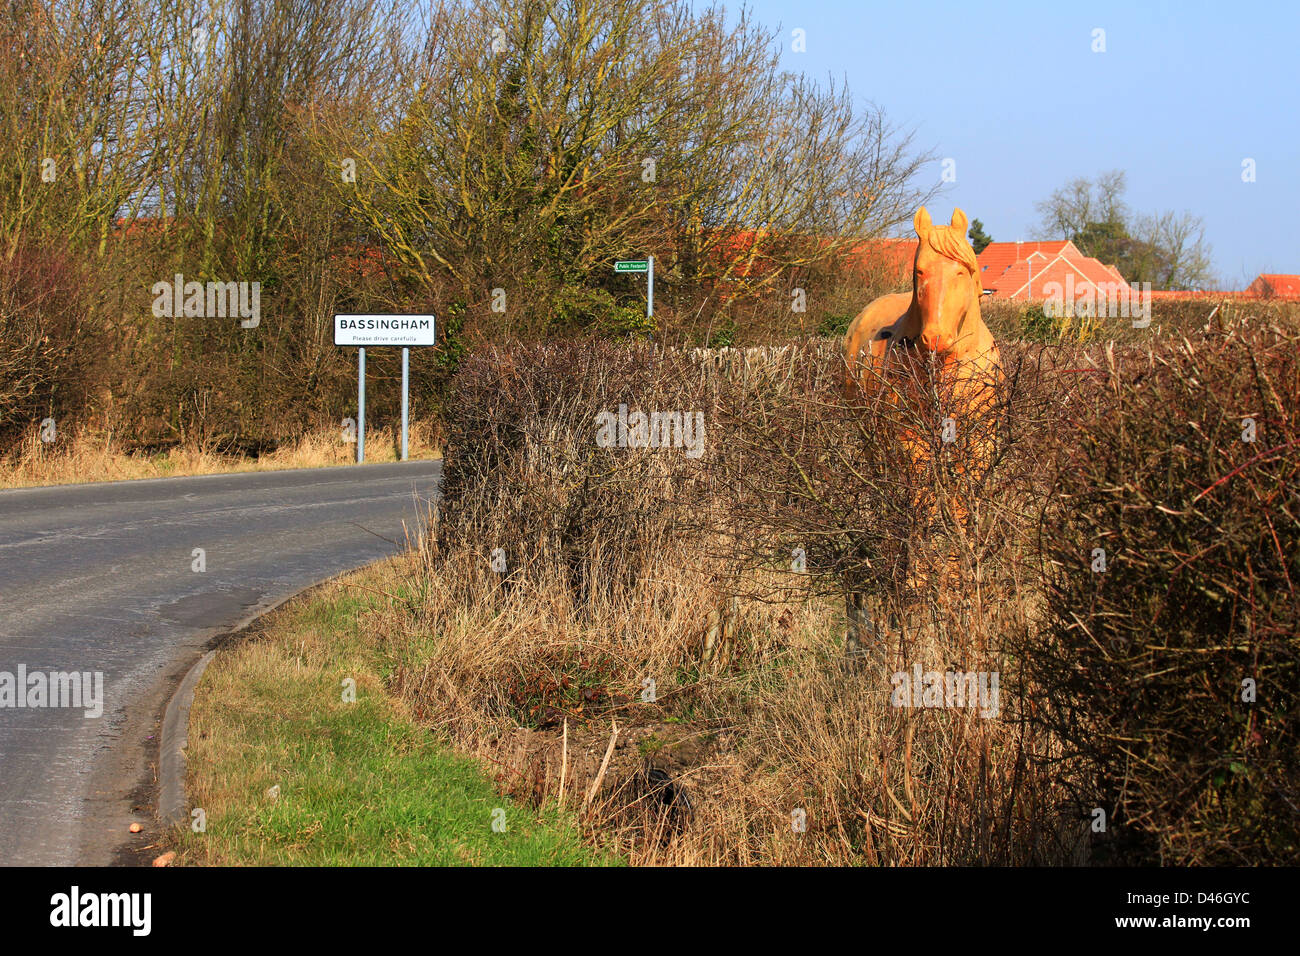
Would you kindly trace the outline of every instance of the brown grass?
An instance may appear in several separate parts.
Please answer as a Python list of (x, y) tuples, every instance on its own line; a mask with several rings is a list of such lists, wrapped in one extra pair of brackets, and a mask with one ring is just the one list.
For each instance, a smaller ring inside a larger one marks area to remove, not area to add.
[[(562, 766), (570, 804), (596, 780), (613, 724), (620, 735), (599, 795), (584, 820), (589, 838), (642, 864), (889, 864), (1070, 863), (1082, 828), (1056, 816), (1053, 784), (1026, 774), (1027, 751), (1048, 746), (1019, 722), (1012, 688), (1004, 684), (1000, 719), (987, 719), (970, 710), (918, 710), (891, 707), (891, 675), (921, 660), (928, 670), (959, 662), (971, 669), (999, 666), (979, 645), (996, 645), (999, 629), (1026, 626), (1020, 601), (1001, 606), (945, 607), (930, 619), (909, 621), (907, 641), (878, 663), (845, 661), (843, 604), (824, 597), (729, 601), (713, 592), (713, 576), (694, 549), (676, 546), (660, 555), (653, 574), (620, 598), (578, 604), (564, 579), (503, 590), (500, 580), (475, 553), (427, 551), (410, 559), (407, 583), (418, 581), (428, 589), (412, 604), (397, 600), (369, 622), (369, 632), (395, 663), (390, 688), (428, 727), (494, 766), (502, 789), (540, 804), (559, 801)], [(650, 769), (663, 770), (692, 804), (688, 824), (642, 783)], [(655, 701), (641, 700), (646, 677), (655, 681)], [(794, 814), (802, 809), (807, 832), (794, 832)], [(705, 644), (724, 620), (711, 655)]]
[[(356, 444), (341, 442), (341, 431), (334, 429), (312, 431), (273, 451), (256, 457), (225, 455), (184, 445), (153, 454), (127, 451), (111, 432), (101, 434), (85, 428), (68, 437), (56, 433), (55, 443), (42, 443), (38, 431), (31, 432), (8, 458), (0, 462), (0, 489), (88, 482), (128, 480), (225, 473), (322, 467), (355, 463)], [(388, 462), (400, 460), (400, 429), (386, 428), (367, 430), (366, 462)], [(411, 422), (408, 449), (412, 459), (437, 458), (442, 454), (438, 445), (429, 439), (434, 429), (426, 422)]]

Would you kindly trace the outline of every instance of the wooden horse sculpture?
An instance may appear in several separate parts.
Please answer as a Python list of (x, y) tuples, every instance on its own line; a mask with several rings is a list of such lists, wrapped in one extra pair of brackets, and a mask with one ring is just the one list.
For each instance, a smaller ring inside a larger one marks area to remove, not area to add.
[[(885, 399), (892, 404), (910, 403), (914, 409), (926, 409), (927, 397), (922, 395), (917, 383), (929, 380), (931, 363), (948, 407), (943, 410), (953, 434), (990, 412), (1000, 371), (1000, 355), (980, 312), (981, 284), (975, 252), (966, 239), (968, 220), (962, 209), (955, 209), (950, 225), (935, 226), (924, 206), (914, 216), (914, 226), (919, 240), (914, 260), (912, 292), (882, 296), (869, 304), (850, 324), (844, 343), (846, 396), (852, 398), (886, 389)], [(922, 484), (931, 464), (933, 443), (906, 430), (899, 437), (910, 456)], [(864, 595), (849, 590), (850, 640), (854, 640), (866, 630)], [(987, 446), (965, 444), (966, 454), (980, 461), (987, 457)], [(961, 501), (951, 501), (952, 510), (960, 522), (967, 516)], [(932, 499), (920, 506), (931, 512), (938, 504)], [(967, 470), (961, 461), (954, 466), (959, 473)]]

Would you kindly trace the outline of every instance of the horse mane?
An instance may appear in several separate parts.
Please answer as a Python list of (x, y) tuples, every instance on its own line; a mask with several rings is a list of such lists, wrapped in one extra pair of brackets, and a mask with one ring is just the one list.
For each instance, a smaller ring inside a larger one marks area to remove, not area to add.
[(937, 225), (928, 230), (925, 240), (934, 252), (961, 263), (967, 267), (974, 276), (978, 274), (977, 258), (973, 248), (961, 231), (949, 225)]

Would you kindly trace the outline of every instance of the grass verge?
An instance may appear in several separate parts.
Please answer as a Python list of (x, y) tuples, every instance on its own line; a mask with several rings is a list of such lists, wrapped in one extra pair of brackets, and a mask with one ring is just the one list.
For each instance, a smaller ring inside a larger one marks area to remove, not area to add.
[[(294, 442), (259, 457), (227, 455), (185, 446), (151, 454), (129, 452), (118, 446), (111, 436), (95, 436), (88, 432), (60, 438), (47, 446), (34, 433), (8, 457), (0, 458), (0, 489), (93, 482), (129, 480), (350, 465), (356, 462), (356, 444), (343, 442), (338, 431), (309, 432)], [(368, 429), (366, 437), (366, 458), (369, 463), (400, 461), (399, 429)], [(411, 424), (408, 450), (410, 459), (437, 459), (442, 456), (436, 442), (429, 439), (430, 427), (422, 421)]]
[[(499, 796), (477, 761), (455, 754), (427, 730), (416, 725), (401, 703), (384, 690), (384, 656), (366, 636), (365, 618), (383, 602), (362, 584), (369, 571), (326, 585), (269, 616), (255, 635), (218, 655), (204, 673), (190, 714), (187, 793), (206, 816), (206, 832), (180, 831), (173, 842), (181, 865), (587, 865), (618, 862), (584, 846), (571, 818), (546, 810), (537, 811)], [(355, 703), (344, 701), (346, 680), (355, 680)], [(494, 820), (504, 820), (505, 832), (493, 831)]]

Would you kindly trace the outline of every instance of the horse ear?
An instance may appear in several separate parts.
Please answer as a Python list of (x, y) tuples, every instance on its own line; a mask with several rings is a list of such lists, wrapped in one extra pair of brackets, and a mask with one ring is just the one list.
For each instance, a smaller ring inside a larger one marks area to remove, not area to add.
[(918, 237), (924, 238), (932, 228), (932, 221), (927, 209), (923, 206), (919, 208), (914, 217), (914, 227)]
[(951, 221), (951, 226), (959, 232), (964, 237), (965, 237), (969, 223), (968, 219), (964, 211), (955, 207)]

